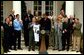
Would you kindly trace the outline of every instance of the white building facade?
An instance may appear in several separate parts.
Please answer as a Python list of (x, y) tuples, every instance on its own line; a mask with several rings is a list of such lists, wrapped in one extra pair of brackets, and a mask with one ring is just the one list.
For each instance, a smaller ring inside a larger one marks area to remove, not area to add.
[[(26, 5), (27, 9), (26, 8), (27, 12), (29, 8), (30, 9), (32, 14), (33, 14), (37, 11), (39, 16), (42, 16), (42, 14), (47, 13), (50, 15), (53, 15), (53, 19), (56, 20), (57, 15), (59, 14), (63, 4), (65, 2), (66, 4), (65, 11), (67, 12), (64, 14), (67, 14), (67, 16), (72, 15), (74, 16), (75, 14), (75, 17), (79, 18), (80, 22), (82, 23), (82, 27), (81, 31), (83, 32), (83, 1), (28, 1), (24, 1)], [(20, 20), (22, 15), (21, 14), (21, 1), (3, 1), (3, 20), (4, 22), (4, 18), (5, 18), (9, 15), (11, 10), (14, 9), (15, 10), (15, 14), (20, 14), (21, 15), (20, 18)], [(52, 10), (52, 14), (51, 12)], [(19, 5), (16, 5), (17, 4)]]

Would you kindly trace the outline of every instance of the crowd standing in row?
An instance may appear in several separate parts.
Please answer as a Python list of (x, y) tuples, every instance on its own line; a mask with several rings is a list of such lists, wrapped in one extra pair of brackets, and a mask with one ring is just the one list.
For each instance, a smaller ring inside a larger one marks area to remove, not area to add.
[[(20, 14), (19, 16), (19, 14), (14, 15), (14, 10), (12, 10), (10, 15), (5, 19), (5, 23), (3, 23), (4, 36), (3, 40), (3, 44), (4, 52), (10, 52), (9, 49), (13, 50), (17, 50), (18, 49), (22, 50), (21, 43), (21, 30), (24, 30), (24, 38), (25, 46), (28, 47), (28, 51), (30, 51), (32, 49), (34, 52), (35, 50), (35, 46), (38, 46), (39, 47), (38, 50), (40, 49), (41, 39), (40, 32), (43, 28), (47, 33), (46, 35), (45, 33), (45, 39), (46, 49), (48, 49), (49, 45), (49, 35), (51, 31), (51, 19), (47, 17), (49, 16), (47, 14), (43, 14), (43, 16), (44, 17), (40, 18), (37, 16), (32, 15), (30, 11), (27, 12), (22, 21), (19, 19)], [(70, 45), (72, 46), (72, 50), (74, 50), (78, 52), (79, 50), (80, 52), (80, 48), (81, 32), (81, 26), (82, 26), (80, 22), (79, 23), (79, 18), (78, 18), (71, 16), (68, 18), (67, 15), (66, 16), (63, 12), (63, 9), (62, 11), (57, 17), (55, 20), (54, 25), (54, 31), (55, 29), (53, 40), (54, 38), (53, 50), (57, 50), (61, 51), (65, 50), (69, 51), (70, 47)]]

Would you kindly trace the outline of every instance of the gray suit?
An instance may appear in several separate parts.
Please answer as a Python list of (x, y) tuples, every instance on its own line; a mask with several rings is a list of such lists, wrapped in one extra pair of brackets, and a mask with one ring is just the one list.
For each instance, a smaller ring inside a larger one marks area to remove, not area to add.
[(57, 23), (56, 21), (55, 26), (55, 44), (54, 48), (57, 49), (62, 50), (62, 23)]

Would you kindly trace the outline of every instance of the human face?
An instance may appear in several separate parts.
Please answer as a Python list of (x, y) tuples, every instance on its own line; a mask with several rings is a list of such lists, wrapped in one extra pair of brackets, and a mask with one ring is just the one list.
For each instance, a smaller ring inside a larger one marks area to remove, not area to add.
[(79, 23), (79, 21), (76, 17), (75, 22), (78, 23)]
[(6, 18), (6, 22), (9, 23), (10, 22), (10, 18)]
[(16, 18), (19, 20), (19, 14)]
[(10, 20), (12, 20), (12, 18), (13, 17), (9, 16)]

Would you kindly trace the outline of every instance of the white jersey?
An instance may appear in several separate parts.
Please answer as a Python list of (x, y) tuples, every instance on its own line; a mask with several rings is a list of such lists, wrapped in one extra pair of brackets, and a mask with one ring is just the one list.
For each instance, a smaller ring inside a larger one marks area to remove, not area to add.
[(39, 42), (39, 33), (36, 32), (40, 31), (40, 25), (38, 24), (36, 25), (35, 23), (33, 26), (34, 34), (34, 38), (35, 40), (33, 41)]

